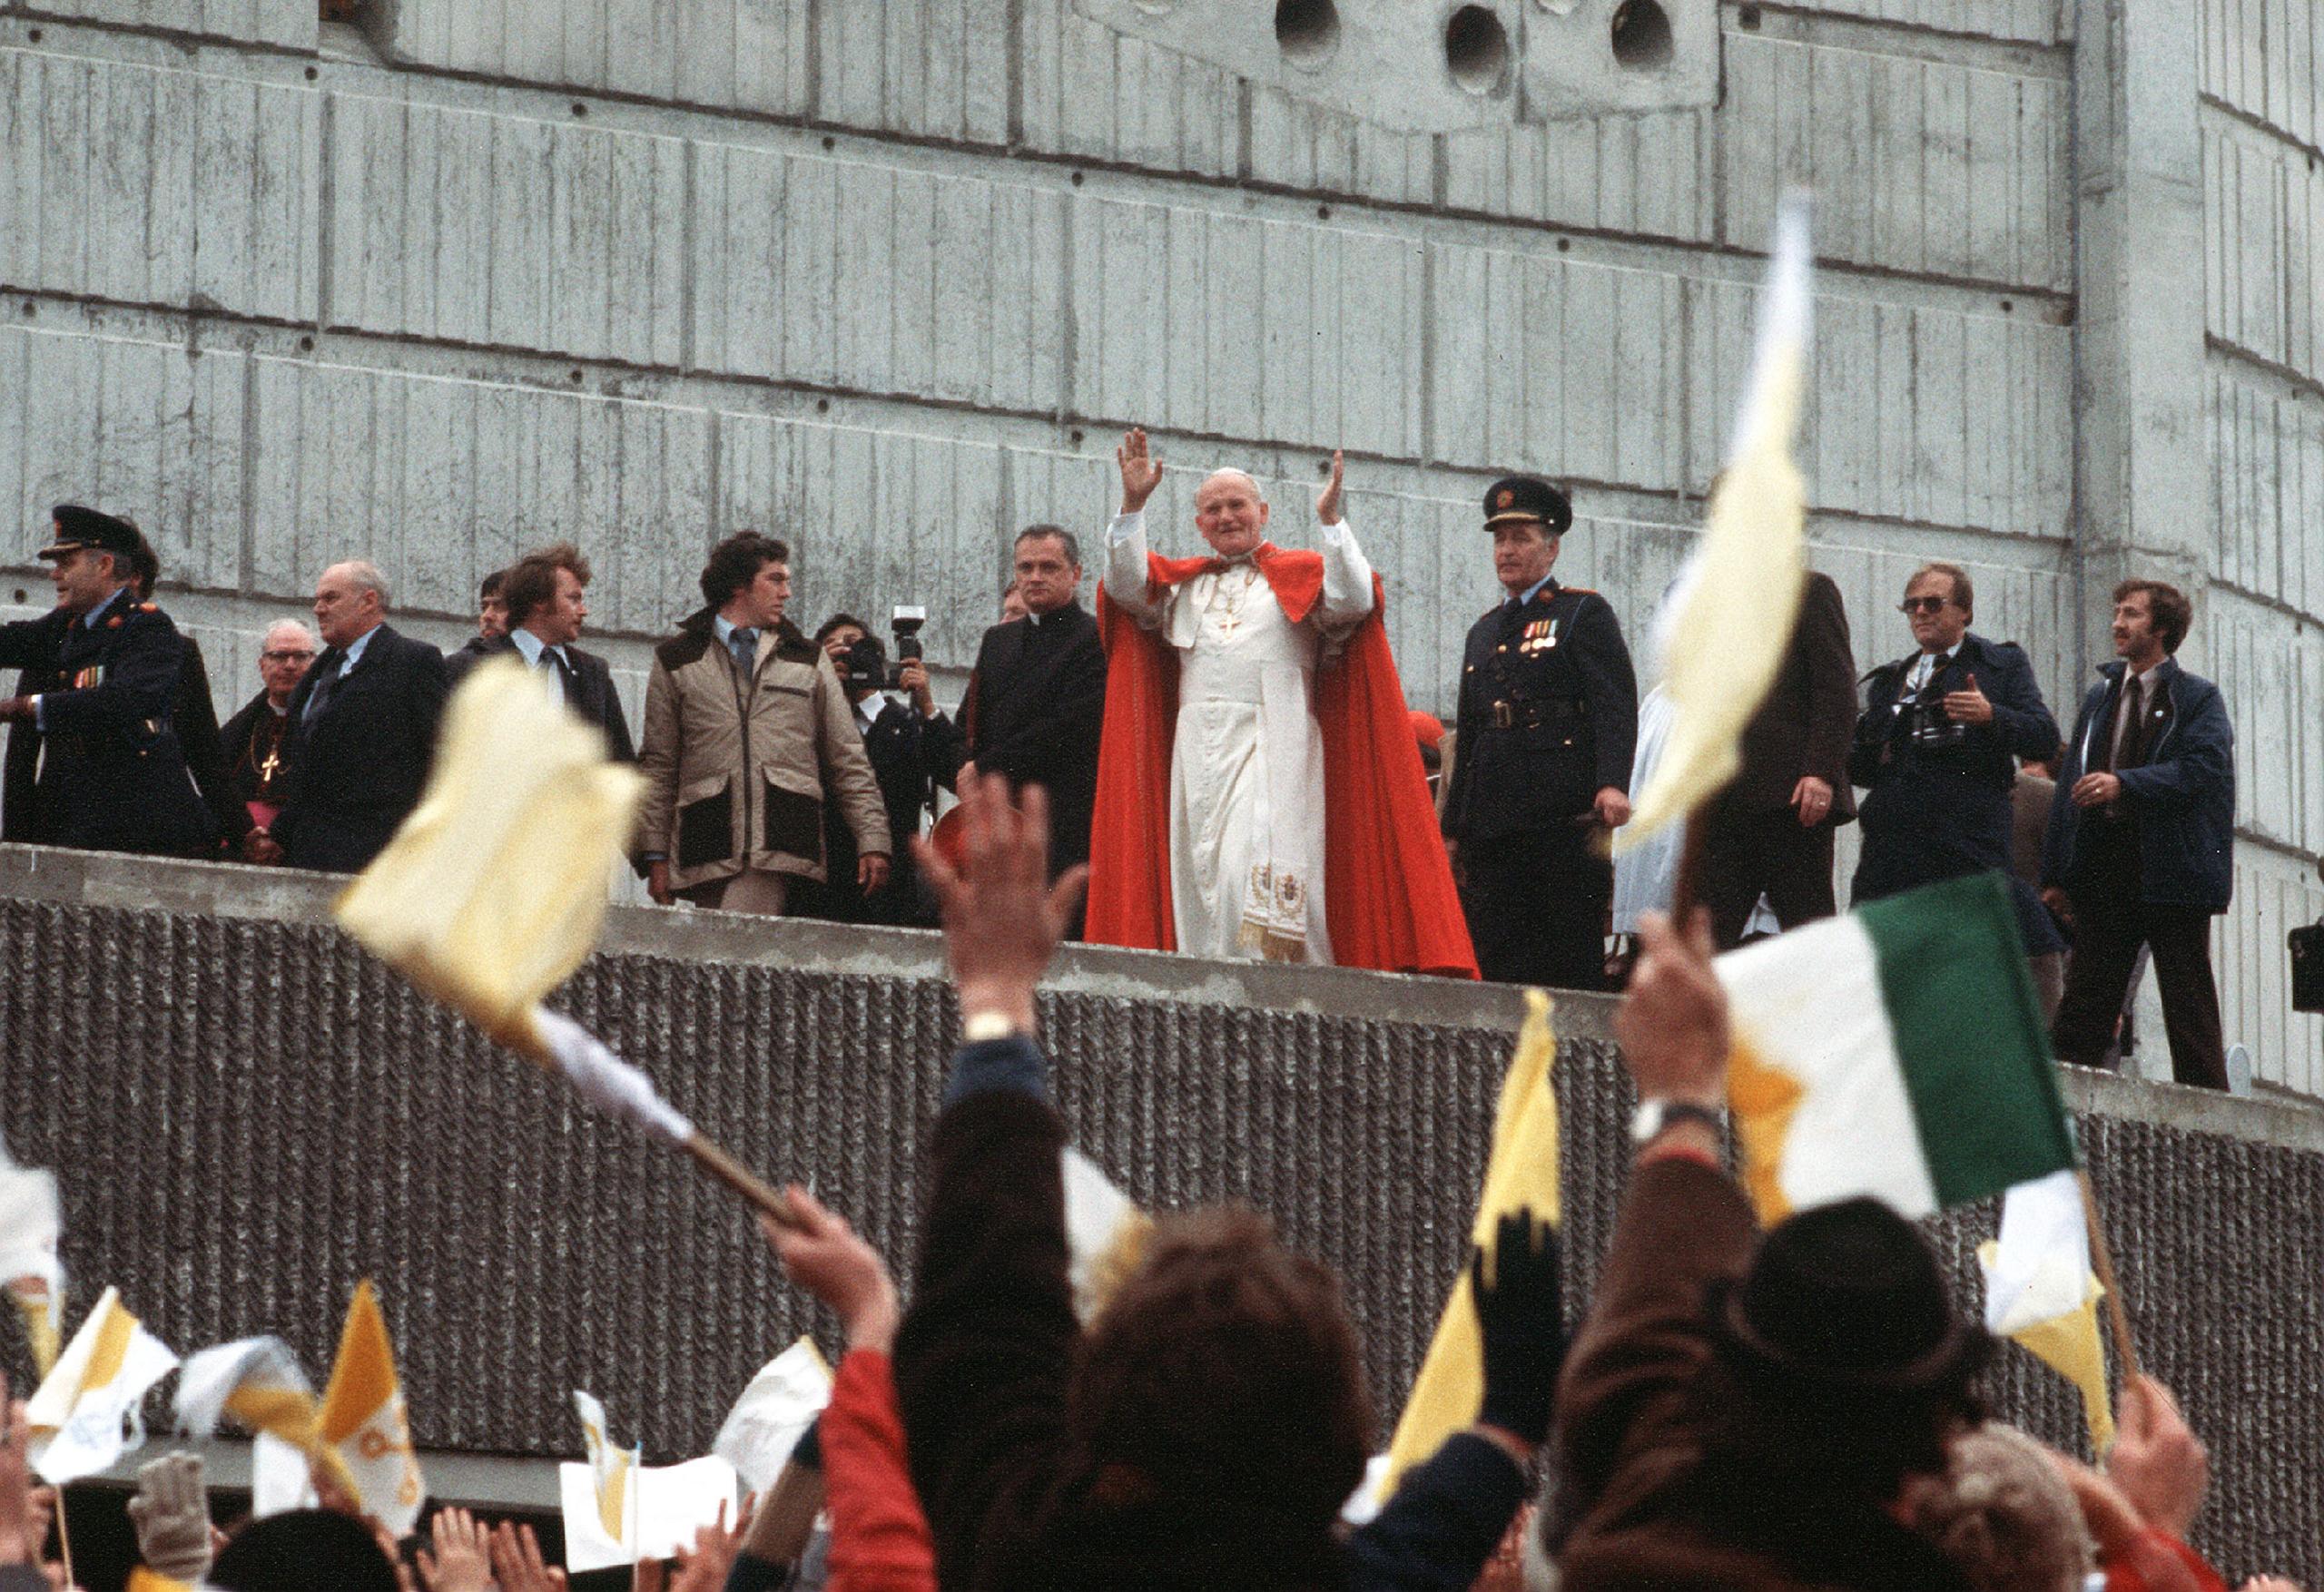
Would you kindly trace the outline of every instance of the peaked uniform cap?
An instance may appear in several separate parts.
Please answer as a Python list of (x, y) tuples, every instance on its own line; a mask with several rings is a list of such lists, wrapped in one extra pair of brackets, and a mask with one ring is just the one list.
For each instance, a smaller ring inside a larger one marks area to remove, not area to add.
[(1502, 524), (1530, 520), (1540, 523), (1549, 534), (1562, 535), (1573, 522), (1570, 501), (1562, 490), (1546, 480), (1531, 476), (1512, 476), (1496, 482), (1484, 495), (1485, 527), (1488, 531)]
[(139, 529), (127, 520), (78, 505), (60, 504), (53, 507), (54, 540), (35, 554), (43, 561), (59, 561), (81, 550), (97, 550), (133, 559), (145, 545)]

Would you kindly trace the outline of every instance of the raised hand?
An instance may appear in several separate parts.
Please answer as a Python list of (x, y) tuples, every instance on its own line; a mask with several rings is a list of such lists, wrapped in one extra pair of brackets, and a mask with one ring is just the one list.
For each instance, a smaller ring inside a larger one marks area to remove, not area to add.
[(1325, 526), (1341, 524), (1343, 516), (1344, 474), (1344, 453), (1335, 449), (1332, 460), (1332, 467), (1328, 481), (1317, 496), (1315, 507), (1319, 524)]
[(1724, 1107), (1729, 1037), (1727, 996), (1711, 964), (1712, 953), (1708, 911), (1699, 908), (1683, 932), (1660, 913), (1643, 913), (1640, 925), (1640, 954), (1627, 993), (1614, 1017), (1615, 1035), (1641, 1097), (1689, 1101), (1718, 1108)]
[(495, 1528), (489, 1538), (488, 1551), (494, 1581), (501, 1592), (566, 1592), (567, 1579), (564, 1568), (546, 1566), (533, 1527), (504, 1521)]
[[(667, 1582), (668, 1592), (721, 1592), (742, 1545), (746, 1526), (740, 1523), (730, 1528), (727, 1525), (727, 1505), (721, 1503), (715, 1525), (698, 1528), (692, 1549), (680, 1548), (675, 1554), (675, 1572)], [(744, 1499), (739, 1520), (749, 1521), (754, 1499)]]
[(427, 1592), (486, 1592), (494, 1581), (489, 1559), (490, 1532), (468, 1511), (456, 1507), (439, 1508), (430, 1521), (434, 1552), (422, 1546), (415, 1553), (420, 1579)]
[(1086, 864), (1069, 869), (1052, 884), (1048, 877), (1048, 800), (1040, 786), (1026, 786), (1021, 811), (1011, 804), (1007, 777), (987, 773), (958, 783), (965, 832), (963, 864), (957, 871), (924, 836), (912, 838), (916, 856), (940, 902), (949, 957), (964, 1016), (990, 1012), (1009, 1017), (1020, 1031), (1030, 1032), (1034, 1020), (1033, 989), (1056, 951), (1088, 875)]
[(1158, 461), (1149, 456), (1147, 435), (1142, 428), (1134, 427), (1126, 432), (1117, 453), (1123, 489), (1119, 512), (1125, 516), (1139, 512), (1160, 482), (1162, 472)]
[(2146, 1519), (2183, 1540), (2207, 1490), (2209, 1473), (2208, 1451), (2188, 1426), (2167, 1386), (2152, 1377), (2138, 1374), (2125, 1382), (2119, 1403), (2119, 1433), (2107, 1459), (2108, 1473)]
[(885, 1352), (891, 1345), (901, 1315), (898, 1292), (887, 1269), (877, 1252), (799, 1184), (793, 1184), (785, 1190), (794, 1223), (785, 1227), (763, 1215), (760, 1222), (792, 1281), (831, 1307), (841, 1319), (850, 1348), (869, 1348)]

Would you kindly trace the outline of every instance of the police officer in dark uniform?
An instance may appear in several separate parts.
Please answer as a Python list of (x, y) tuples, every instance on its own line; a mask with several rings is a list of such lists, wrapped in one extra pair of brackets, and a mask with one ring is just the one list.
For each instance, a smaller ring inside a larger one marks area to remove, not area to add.
[(1605, 934), (1613, 880), (1604, 838), (1630, 818), (1627, 791), (1637, 733), (1638, 694), (1632, 663), (1610, 604), (1594, 591), (1560, 586), (1550, 574), (1572, 514), (1564, 493), (1535, 477), (1513, 477), (1494, 484), (1484, 499), (1497, 575), (1508, 595), (1468, 633), (1459, 695), (1456, 755), (1442, 824), (1461, 882), (1468, 925), (1484, 978), (1585, 989), (1603, 988)]
[(172, 722), (186, 644), (164, 614), (136, 595), (134, 564), (143, 538), (127, 521), (75, 505), (54, 507), (52, 540), (36, 556), (51, 565), (58, 606), (42, 618), (0, 626), (0, 666), (47, 672), (57, 687), (0, 703), (0, 719), (35, 729), (44, 740), (36, 795), (44, 838), (52, 843), (85, 849), (188, 855), (206, 853), (215, 842), (215, 826), (192, 780)]

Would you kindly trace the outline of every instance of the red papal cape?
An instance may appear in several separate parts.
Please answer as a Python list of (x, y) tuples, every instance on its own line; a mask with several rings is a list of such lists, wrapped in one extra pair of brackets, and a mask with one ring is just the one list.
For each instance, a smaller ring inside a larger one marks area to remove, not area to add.
[[(1384, 593), (1375, 574), (1374, 610), (1350, 635), (1338, 660), (1316, 672), (1314, 703), (1324, 752), (1326, 924), (1337, 965), (1475, 978), (1478, 971), (1382, 617)], [(1169, 850), (1169, 793), (1179, 666), (1170, 645), (1115, 604), (1100, 585), (1096, 613), (1108, 657), (1108, 685), (1098, 774), (1086, 936), (1090, 942), (1143, 948), (1176, 949)], [(1296, 624), (1311, 612), (1322, 594), (1322, 555), (1265, 544), (1254, 560), (1288, 620)], [(1174, 560), (1148, 554), (1149, 592), (1158, 592), (1221, 565), (1208, 557)]]

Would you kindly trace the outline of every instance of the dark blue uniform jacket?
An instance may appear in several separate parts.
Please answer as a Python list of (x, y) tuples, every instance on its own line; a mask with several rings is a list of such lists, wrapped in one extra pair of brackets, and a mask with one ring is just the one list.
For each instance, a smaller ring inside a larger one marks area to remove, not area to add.
[(61, 684), (42, 693), (43, 752), (36, 799), (44, 839), (65, 846), (151, 853), (192, 854), (211, 847), (217, 834), (210, 813), (194, 788), (172, 720), (187, 645), (165, 614), (123, 591), (96, 615), (94, 627), (62, 611), (0, 627), (0, 666), (48, 672)]

